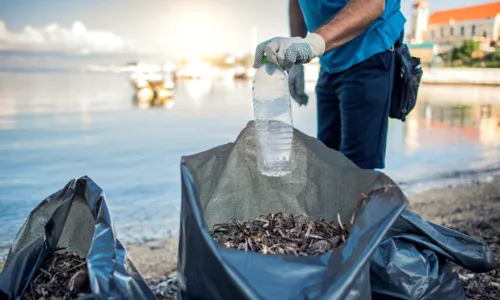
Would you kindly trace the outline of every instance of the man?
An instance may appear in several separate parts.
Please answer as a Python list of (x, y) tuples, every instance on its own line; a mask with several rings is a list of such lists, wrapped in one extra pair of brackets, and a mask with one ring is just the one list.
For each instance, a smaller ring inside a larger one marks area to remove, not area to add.
[(316, 89), (317, 100), (318, 138), (327, 146), (341, 152), (360, 167), (367, 169), (383, 169), (385, 165), (385, 158), (390, 101), (394, 78), (395, 55), (393, 46), (402, 34), (406, 20), (400, 10), (400, 0), (289, 0), (289, 16), (291, 37), (277, 37), (261, 43), (256, 50), (254, 67), (258, 67), (262, 64), (264, 52), (271, 63), (277, 64), (289, 71), (289, 84), (291, 96), (301, 105), (307, 104), (308, 98), (304, 90), (304, 73), (302, 64), (308, 63), (316, 57), (320, 58), (321, 69)]

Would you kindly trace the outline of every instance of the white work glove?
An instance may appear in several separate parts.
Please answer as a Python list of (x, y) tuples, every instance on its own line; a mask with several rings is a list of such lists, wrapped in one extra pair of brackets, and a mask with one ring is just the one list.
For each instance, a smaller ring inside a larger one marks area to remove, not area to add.
[(263, 63), (264, 54), (268, 57), (269, 62), (279, 66), (288, 72), (293, 65), (309, 63), (314, 58), (324, 54), (326, 45), (324, 39), (316, 33), (310, 33), (306, 38), (294, 37), (276, 37), (261, 43), (256, 48), (254, 64), (254, 68), (259, 68)]
[(308, 96), (305, 92), (305, 81), (304, 70), (303, 65), (295, 65), (290, 69), (288, 78), (289, 84), (289, 91), (291, 96), (300, 106), (307, 105), (308, 101)]

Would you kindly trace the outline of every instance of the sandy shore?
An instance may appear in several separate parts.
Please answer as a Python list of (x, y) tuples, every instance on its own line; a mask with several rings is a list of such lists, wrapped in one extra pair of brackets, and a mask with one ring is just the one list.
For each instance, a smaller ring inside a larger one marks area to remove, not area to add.
[(174, 237), (166, 241), (154, 241), (142, 244), (129, 244), (125, 245), (131, 259), (144, 278), (148, 279), (164, 277), (176, 270), (177, 262), (178, 238)]
[[(487, 243), (495, 252), (496, 257), (500, 259), (500, 246), (498, 242), (500, 238), (500, 232), (493, 230), (500, 227), (500, 177), (489, 183), (475, 183), (467, 186), (443, 188), (411, 196), (409, 209), (419, 214), (426, 219), (450, 227), (481, 239)], [(131, 243), (126, 246), (133, 261), (145, 278), (154, 278), (168, 274), (175, 271), (176, 266), (178, 239), (174, 238), (167, 241), (156, 241), (140, 245)], [(479, 225), (485, 228), (493, 227), (492, 231), (477, 229)]]
[[(498, 263), (500, 263), (500, 178), (491, 182), (482, 184), (476, 184), (455, 188), (442, 189), (415, 196), (410, 199), (410, 209), (420, 214), (422, 217), (481, 240), (492, 250)], [(500, 299), (500, 268), (489, 273), (475, 274), (463, 268), (458, 268), (459, 276), (463, 284), (468, 299), (472, 300), (487, 299)]]
[(464, 186), (439, 189), (416, 195), (410, 198), (409, 209), (419, 214), (424, 218), (437, 223), (447, 226), (452, 226), (464, 221), (471, 221), (499, 217), (500, 215), (500, 178), (496, 178), (490, 182), (484, 183), (474, 183)]

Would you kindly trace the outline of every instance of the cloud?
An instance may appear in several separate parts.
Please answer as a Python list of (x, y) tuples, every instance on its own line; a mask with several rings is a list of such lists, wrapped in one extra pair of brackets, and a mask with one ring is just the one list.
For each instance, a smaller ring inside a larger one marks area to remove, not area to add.
[(15, 32), (9, 31), (5, 23), (0, 19), (0, 50), (15, 50), (45, 52), (59, 52), (77, 54), (122, 53), (138, 52), (139, 50), (130, 42), (125, 40), (111, 31), (97, 30), (88, 30), (82, 22), (74, 22), (71, 28), (65, 28), (56, 23), (50, 24), (42, 28), (35, 28), (29, 25), (19, 32)]

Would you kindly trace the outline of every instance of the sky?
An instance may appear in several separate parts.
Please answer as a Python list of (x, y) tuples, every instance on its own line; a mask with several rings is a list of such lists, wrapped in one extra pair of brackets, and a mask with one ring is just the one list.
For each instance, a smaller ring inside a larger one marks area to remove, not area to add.
[[(288, 36), (288, 0), (70, 0), (0, 0), (0, 69), (22, 65), (45, 67), (59, 65), (111, 62), (123, 63), (127, 60), (135, 60), (145, 58), (159, 59), (176, 58), (189, 58), (227, 53), (239, 56), (253, 52), (256, 43), (275, 36)], [(497, 1), (468, 0), (429, 0), (431, 11)], [(410, 30), (411, 3), (415, 0), (402, 0), (402, 10), (408, 20), (406, 30)]]

